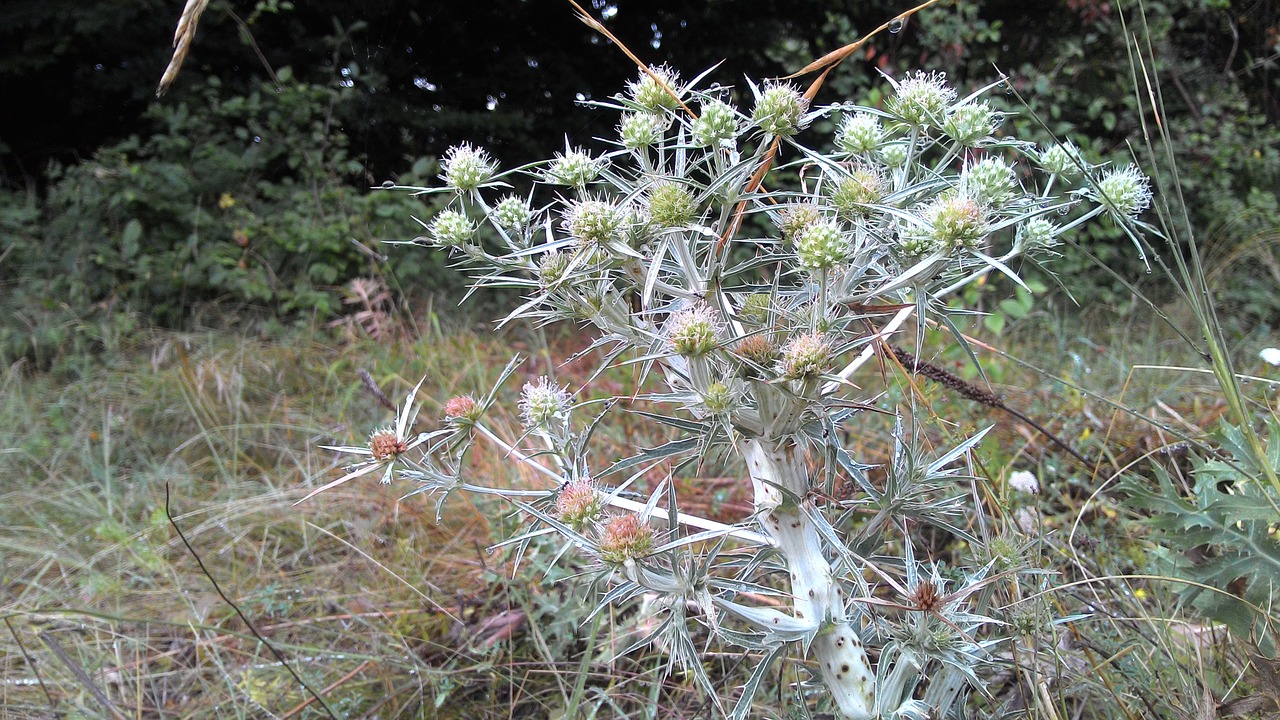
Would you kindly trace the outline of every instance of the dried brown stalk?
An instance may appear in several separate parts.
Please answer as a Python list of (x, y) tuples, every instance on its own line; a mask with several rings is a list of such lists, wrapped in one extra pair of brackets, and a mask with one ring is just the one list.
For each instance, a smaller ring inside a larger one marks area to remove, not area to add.
[(187, 0), (176, 28), (173, 45), (174, 52), (170, 62), (163, 74), (156, 91), (156, 97), (162, 96), (174, 82), (194, 40), (199, 20), (208, 5), (209, 0)]
[(1079, 461), (1087, 468), (1093, 465), (1086, 457), (1038, 423), (1024, 414), (1006, 405), (1000, 397), (992, 392), (967, 382), (946, 370), (916, 357), (911, 353), (897, 346), (890, 346), (892, 353), (905, 370), (933, 381), (968, 399), (986, 406), (998, 409), (1010, 414), (1034, 428)]

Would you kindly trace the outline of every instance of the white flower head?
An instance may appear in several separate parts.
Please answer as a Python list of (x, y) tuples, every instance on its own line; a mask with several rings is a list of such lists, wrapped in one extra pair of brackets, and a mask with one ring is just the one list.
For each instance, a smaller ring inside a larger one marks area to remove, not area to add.
[(1274, 366), (1280, 366), (1280, 348), (1269, 347), (1261, 350), (1259, 356), (1263, 361)]
[(496, 165), (485, 151), (468, 143), (449, 148), (442, 163), (443, 171), (441, 177), (448, 186), (460, 192), (472, 191), (491, 180), (496, 170)]
[(557, 386), (547, 376), (540, 376), (537, 383), (529, 382), (524, 385), (519, 405), (520, 413), (527, 429), (545, 429), (550, 427), (554, 420), (563, 423), (567, 420), (570, 398), (567, 390)]
[(1030, 494), (1038, 494), (1040, 488), (1037, 477), (1032, 472), (1026, 471), (1016, 471), (1010, 475), (1008, 482), (1010, 487), (1016, 490)]

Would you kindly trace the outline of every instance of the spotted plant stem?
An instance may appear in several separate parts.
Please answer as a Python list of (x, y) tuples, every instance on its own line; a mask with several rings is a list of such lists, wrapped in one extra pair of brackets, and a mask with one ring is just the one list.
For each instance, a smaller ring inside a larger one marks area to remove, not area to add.
[(770, 439), (757, 438), (744, 442), (743, 453), (753, 485), (756, 515), (784, 558), (789, 570), (794, 617), (813, 624), (816, 634), (810, 647), (819, 666), (819, 670), (843, 717), (849, 720), (870, 720), (874, 704), (875, 680), (865, 649), (857, 632), (847, 618), (841, 590), (824, 555), (820, 537), (810, 515), (814, 510), (808, 497), (809, 480), (802, 450), (792, 438)]

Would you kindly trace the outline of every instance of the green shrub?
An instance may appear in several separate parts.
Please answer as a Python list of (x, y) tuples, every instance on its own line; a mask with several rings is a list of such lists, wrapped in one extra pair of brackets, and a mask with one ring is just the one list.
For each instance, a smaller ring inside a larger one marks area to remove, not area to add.
[[(373, 181), (348, 151), (348, 139), (333, 120), (336, 109), (357, 99), (347, 88), (296, 83), (287, 69), (280, 72), (280, 88), (264, 83), (247, 95), (226, 95), (216, 79), (206, 84), (200, 104), (154, 105), (147, 116), (151, 129), (100, 151), (92, 161), (53, 169), (44, 199), (8, 193), (0, 201), (0, 222), (12, 243), (0, 272), (7, 320), (0, 330), (0, 360), (28, 356), (43, 360), (71, 346), (69, 337), (107, 316), (136, 313), (157, 324), (180, 327), (191, 324), (197, 310), (211, 302), (236, 305), (238, 316), (290, 319), (327, 318), (342, 309), (339, 287), (353, 278), (385, 272), (378, 255), (381, 240), (408, 240), (415, 226), (406, 217), (435, 212), (419, 199), (399, 193), (367, 192)], [(460, 286), (438, 259), (420, 254), (395, 270), (407, 289), (430, 291)], [(423, 157), (402, 180), (423, 182), (436, 171), (436, 161)]]

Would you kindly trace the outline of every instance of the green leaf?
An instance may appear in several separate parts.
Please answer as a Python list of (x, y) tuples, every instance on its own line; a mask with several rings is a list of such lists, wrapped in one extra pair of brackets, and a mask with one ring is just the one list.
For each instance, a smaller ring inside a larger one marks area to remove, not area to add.
[(122, 256), (126, 259), (130, 259), (136, 256), (139, 250), (139, 242), (143, 233), (143, 227), (140, 221), (136, 218), (130, 220), (126, 225), (121, 236), (121, 242), (122, 246), (121, 250)]

